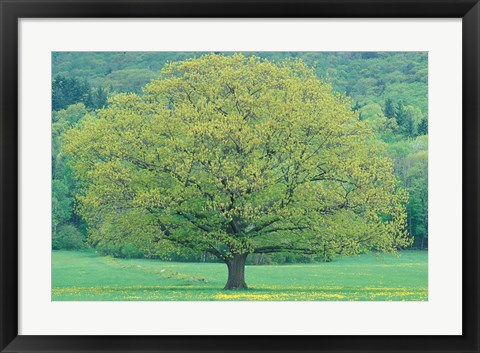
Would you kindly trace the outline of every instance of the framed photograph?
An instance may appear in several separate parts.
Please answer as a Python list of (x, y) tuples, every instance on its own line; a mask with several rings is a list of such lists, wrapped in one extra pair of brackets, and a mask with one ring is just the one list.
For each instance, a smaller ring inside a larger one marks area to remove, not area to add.
[(381, 1), (172, 1), (0, 1), (1, 21), (0, 313), (0, 352), (207, 352), (313, 351), (318, 352), (479, 352), (478, 301), (478, 229), (479, 5), (477, 0)]

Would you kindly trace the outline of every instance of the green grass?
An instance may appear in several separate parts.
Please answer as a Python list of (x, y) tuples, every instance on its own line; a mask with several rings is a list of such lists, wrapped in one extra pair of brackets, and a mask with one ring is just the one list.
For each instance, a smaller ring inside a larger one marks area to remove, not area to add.
[(166, 301), (177, 300), (181, 301), (242, 300), (302, 301), (309, 300), (325, 301), (329, 300), (344, 301), (391, 301), (404, 300), (423, 301), (428, 299), (428, 279), (427, 252), (419, 251), (402, 251), (399, 257), (388, 255), (363, 255), (352, 257), (341, 258), (329, 263), (299, 264), (268, 266), (246, 266), (246, 281), (250, 288), (243, 291), (226, 291), (222, 289), (226, 281), (227, 270), (225, 265), (208, 263), (181, 263), (139, 259), (117, 259), (99, 256), (92, 252), (54, 251), (52, 255), (52, 301), (84, 301), (115, 300)]

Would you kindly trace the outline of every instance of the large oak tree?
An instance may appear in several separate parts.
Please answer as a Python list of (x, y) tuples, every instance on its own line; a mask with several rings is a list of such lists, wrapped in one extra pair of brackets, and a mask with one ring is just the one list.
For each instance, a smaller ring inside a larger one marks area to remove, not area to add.
[(228, 265), (227, 289), (247, 288), (244, 276), (246, 257), (252, 253), (297, 252), (311, 254), (323, 252), (349, 254), (370, 250), (390, 252), (409, 244), (405, 231), (405, 191), (398, 188), (390, 160), (385, 157), (371, 130), (351, 108), (352, 102), (345, 96), (334, 92), (330, 85), (316, 78), (313, 71), (299, 61), (290, 61), (279, 64), (238, 54), (233, 56), (211, 55), (167, 65), (158, 79), (148, 84), (141, 94), (122, 94), (112, 97), (107, 107), (84, 119), (80, 126), (65, 133), (63, 150), (71, 156), (72, 166), (82, 186), (78, 210), (89, 225), (89, 235), (92, 243), (131, 242), (151, 253), (181, 249), (210, 252)]

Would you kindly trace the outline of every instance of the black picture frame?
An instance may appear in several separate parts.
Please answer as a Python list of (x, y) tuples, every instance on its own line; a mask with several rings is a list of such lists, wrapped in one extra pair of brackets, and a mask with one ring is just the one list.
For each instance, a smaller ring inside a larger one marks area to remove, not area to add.
[[(1, 135), (0, 154), (1, 158), (0, 171), (0, 348), (1, 352), (244, 352), (463, 352), (479, 352), (479, 250), (478, 177), (479, 123), (479, 56), (480, 6), (477, 0), (230, 0), (115, 0), (111, 1), (73, 0), (0, 0), (1, 24), (1, 42), (0, 129)], [(463, 264), (463, 334), (458, 336), (30, 336), (18, 335), (18, 140), (18, 18), (101, 18), (120, 17), (146, 18), (151, 17), (323, 17), (374, 18), (378, 17), (397, 18), (462, 18), (463, 72), (463, 157), (463, 201)]]

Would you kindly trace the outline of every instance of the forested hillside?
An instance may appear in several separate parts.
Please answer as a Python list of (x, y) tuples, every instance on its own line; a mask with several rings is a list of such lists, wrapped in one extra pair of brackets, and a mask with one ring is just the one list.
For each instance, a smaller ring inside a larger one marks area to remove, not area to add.
[[(408, 52), (306, 52), (276, 52), (272, 53), (256, 52), (243, 55), (254, 55), (276, 62), (291, 59), (301, 59), (309, 66), (314, 68), (317, 76), (331, 84), (335, 90), (352, 98), (353, 104), (352, 109), (357, 111), (361, 120), (367, 121), (373, 126), (378, 138), (386, 144), (387, 152), (394, 162), (396, 176), (409, 192), (409, 200), (407, 208), (409, 235), (415, 239), (412, 247), (422, 249), (428, 248), (428, 53)], [(135, 52), (57, 52), (52, 54), (52, 202), (53, 208), (52, 223), (53, 249), (75, 249), (85, 247), (86, 226), (74, 211), (76, 206), (75, 195), (81, 186), (74, 176), (61, 148), (63, 133), (81, 122), (86, 115), (95, 115), (96, 110), (108, 105), (108, 97), (118, 92), (139, 92), (144, 85), (157, 76), (166, 63), (201, 56), (203, 53)], [(133, 244), (119, 247), (101, 247), (101, 251), (121, 257), (140, 257), (144, 255)], [(273, 254), (269, 257), (253, 256), (251, 261), (262, 263), (266, 262), (305, 261), (311, 259), (303, 255)], [(193, 254), (189, 257), (171, 254), (172, 259), (207, 260), (207, 254)], [(327, 253), (321, 260), (330, 260)]]

